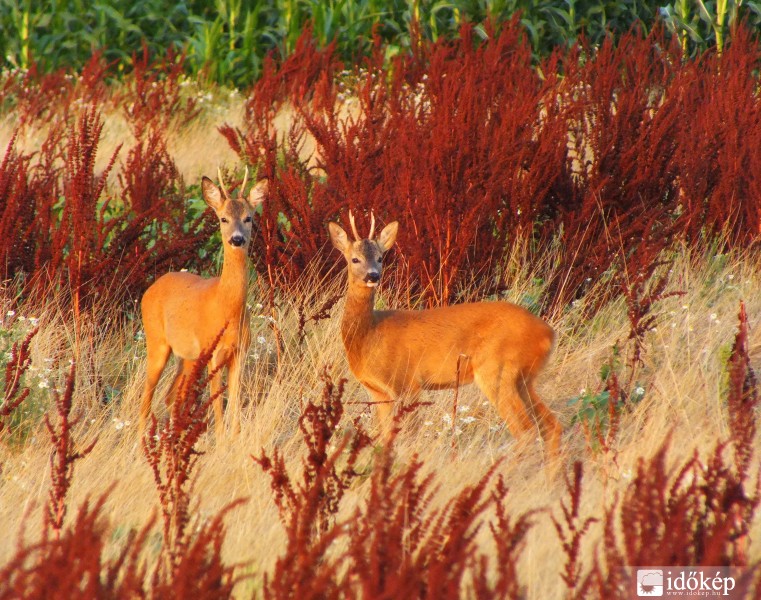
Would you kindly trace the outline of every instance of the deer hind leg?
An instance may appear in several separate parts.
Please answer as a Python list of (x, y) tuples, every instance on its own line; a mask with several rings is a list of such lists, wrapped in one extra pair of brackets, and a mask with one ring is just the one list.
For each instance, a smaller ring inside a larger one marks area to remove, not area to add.
[(527, 438), (527, 434), (533, 429), (533, 423), (518, 389), (518, 382), (519, 374), (517, 370), (502, 365), (474, 367), (474, 379), (476, 384), (497, 409), (499, 414), (506, 424), (512, 436), (521, 442)]
[(533, 386), (533, 376), (520, 377), (519, 386), (519, 391), (525, 405), (529, 410), (534, 420), (538, 425), (547, 448), (548, 452), (551, 456), (555, 456), (559, 453), (560, 440), (562, 432), (562, 427), (558, 419), (542, 401)]
[(186, 386), (195, 366), (196, 360), (179, 359), (174, 379), (171, 387), (166, 397), (165, 402), (168, 407), (172, 405), (178, 398), (182, 398), (183, 394), (181, 387), (184, 383)]
[(164, 369), (171, 352), (171, 348), (166, 344), (157, 345), (148, 342), (147, 347), (147, 369), (146, 380), (140, 410), (138, 430), (140, 437), (142, 436), (149, 413), (150, 415), (152, 401), (156, 386)]

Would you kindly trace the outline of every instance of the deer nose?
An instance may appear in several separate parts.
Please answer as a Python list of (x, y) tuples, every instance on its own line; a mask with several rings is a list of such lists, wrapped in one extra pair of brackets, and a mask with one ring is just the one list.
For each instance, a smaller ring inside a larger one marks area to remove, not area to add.
[(365, 281), (368, 282), (372, 283), (376, 283), (378, 282), (380, 278), (380, 274), (377, 272), (369, 272), (366, 276)]
[(245, 242), (245, 239), (243, 235), (238, 234), (234, 234), (230, 239), (230, 242), (232, 246), (238, 247), (243, 246)]

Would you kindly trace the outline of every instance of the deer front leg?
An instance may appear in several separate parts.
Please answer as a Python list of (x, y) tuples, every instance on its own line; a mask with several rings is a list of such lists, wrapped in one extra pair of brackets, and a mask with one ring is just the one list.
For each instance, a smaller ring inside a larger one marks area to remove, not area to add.
[(239, 434), (240, 430), (240, 400), (241, 378), (242, 367), (245, 359), (245, 352), (242, 348), (237, 351), (232, 353), (229, 363), (228, 374), (228, 401), (227, 410), (228, 414), (227, 419), (230, 424), (233, 435)]
[(229, 362), (229, 357), (227, 349), (219, 349), (213, 356), (209, 366), (211, 375), (210, 386), (210, 390), (215, 422), (215, 433), (218, 444), (223, 439), (224, 435), (223, 407), (222, 400), (222, 368)]
[(147, 372), (143, 395), (141, 403), (138, 428), (138, 432), (140, 439), (142, 437), (148, 417), (151, 411), (151, 406), (154, 392), (171, 352), (170, 347), (166, 344), (153, 344), (149, 342), (147, 349)]
[(392, 438), (393, 426), (393, 398), (388, 394), (379, 390), (373, 389), (365, 387), (371, 399), (371, 403), (375, 406), (378, 424), (380, 429), (381, 437), (385, 442), (389, 442)]

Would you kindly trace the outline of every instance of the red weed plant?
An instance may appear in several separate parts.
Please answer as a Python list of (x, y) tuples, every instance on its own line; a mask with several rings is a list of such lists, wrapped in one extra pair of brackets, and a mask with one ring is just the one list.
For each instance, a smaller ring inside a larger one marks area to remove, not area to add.
[(333, 522), (345, 492), (354, 480), (361, 475), (355, 469), (362, 451), (372, 442), (359, 424), (355, 423), (355, 434), (347, 434), (336, 440), (337, 428), (344, 413), (343, 400), (345, 380), (334, 383), (327, 366), (322, 374), (323, 388), (321, 402), (308, 401), (299, 420), (299, 428), (308, 451), (303, 461), (301, 481), (295, 481), (286, 468), (284, 455), (276, 448), (271, 457), (263, 450), (259, 457), (251, 457), (269, 475), (274, 499), (287, 534), (286, 549), (276, 562), (272, 575), (264, 578), (264, 598), (308, 598), (333, 597), (348, 589), (339, 581), (340, 559), (328, 560), (325, 556), (332, 543), (343, 534), (343, 528)]
[(749, 476), (748, 471), (753, 459), (753, 445), (757, 429), (757, 420), (755, 416), (759, 407), (759, 394), (757, 378), (751, 366), (749, 351), (749, 325), (744, 303), (740, 302), (738, 319), (738, 329), (727, 365), (729, 380), (727, 403), (728, 423), (735, 456), (735, 464), (739, 474), (743, 477)]
[(604, 523), (604, 535), (592, 567), (579, 589), (582, 598), (593, 592), (596, 597), (613, 598), (629, 597), (625, 591), (626, 567), (656, 565), (706, 566), (744, 566), (743, 540), (746, 536), (759, 502), (757, 482), (752, 483), (753, 493), (748, 495), (748, 484), (725, 458), (726, 444), (719, 443), (704, 463), (697, 455), (672, 471), (667, 465), (668, 440), (651, 459), (640, 459), (635, 475), (625, 491), (622, 499), (606, 512)]
[(44, 422), (49, 434), (53, 450), (50, 462), (51, 487), (48, 494), (48, 501), (45, 507), (45, 529), (51, 529), (56, 540), (60, 539), (67, 508), (66, 500), (71, 484), (73, 473), (74, 464), (93, 450), (97, 439), (88, 446), (78, 450), (72, 436), (72, 429), (81, 420), (81, 416), (71, 418), (72, 403), (75, 383), (76, 365), (72, 363), (62, 392), (54, 390), (52, 395), (59, 422), (57, 426), (52, 423), (48, 415), (44, 415)]
[(583, 463), (577, 460), (573, 466), (573, 478), (569, 478), (566, 473), (565, 480), (568, 503), (560, 502), (561, 517), (551, 516), (552, 521), (565, 556), (565, 562), (561, 577), (568, 591), (570, 597), (574, 597), (581, 581), (582, 571), (582, 566), (580, 554), (582, 541), (589, 529), (598, 519), (593, 517), (581, 518), (580, 513), (583, 482)]
[[(460, 598), (470, 589), (477, 598), (522, 597), (522, 588), (518, 576), (518, 559), (525, 543), (525, 536), (532, 525), (532, 513), (525, 513), (513, 521), (505, 511), (504, 503), (508, 490), (500, 477), (492, 493), (487, 490), (498, 464), (490, 469), (476, 484), (466, 487), (439, 509), (434, 506), (436, 491), (433, 474), (422, 475), (423, 463), (417, 459), (396, 469), (394, 452), (387, 452), (378, 457), (374, 467), (368, 499), (356, 512), (349, 526), (349, 575), (354, 594), (364, 598), (414, 597), (419, 598)], [(482, 551), (477, 537), (484, 524), (486, 513), (496, 510), (496, 518), (490, 525), (491, 538), (496, 547), (496, 559)]]
[(32, 340), (39, 330), (38, 327), (31, 330), (21, 342), (15, 341), (10, 351), (10, 357), (5, 367), (2, 405), (0, 403), (0, 434), (8, 430), (8, 419), (30, 394), (30, 389), (22, 386), (22, 379), (25, 373), (31, 365), (31, 358), (30, 347)]
[[(583, 295), (594, 282), (622, 273), (625, 264), (637, 260), (642, 265), (650, 264), (677, 231), (675, 222), (676, 174), (671, 158), (679, 139), (680, 116), (669, 102), (668, 88), (680, 63), (678, 45), (668, 42), (660, 28), (655, 28), (646, 38), (633, 32), (623, 36), (616, 45), (609, 38), (597, 50), (584, 45), (573, 48), (561, 63), (565, 77), (555, 91), (568, 123), (568, 158), (573, 174), (573, 193), (546, 206), (565, 249), (549, 285), (546, 302), (550, 311), (556, 311)], [(588, 310), (593, 312), (621, 287), (599, 296)], [(629, 286), (636, 313), (642, 308), (636, 299), (638, 291)], [(649, 273), (643, 273), (644, 282), (649, 281)]]
[(103, 495), (96, 502), (85, 501), (80, 507), (71, 525), (53, 536), (47, 528), (43, 529), (42, 539), (36, 543), (20, 547), (10, 561), (0, 569), (0, 600), (37, 600), (48, 599), (126, 597), (137, 598), (145, 597), (140, 586), (117, 586), (115, 579), (115, 568), (111, 577), (104, 580), (103, 572), (107, 562), (105, 558), (105, 545), (108, 538), (106, 521), (102, 514), (107, 495)]
[(719, 55), (711, 52), (685, 64), (672, 87), (671, 96), (683, 125), (670, 162), (678, 175), (679, 194), (678, 203), (685, 216), (684, 230), (693, 242), (722, 234), (729, 244), (743, 247), (756, 242), (761, 231), (761, 211), (758, 200), (761, 196), (761, 157), (755, 150), (761, 143), (761, 97), (758, 86), (758, 70), (761, 65), (761, 45), (751, 28), (739, 25), (733, 33), (732, 43)]
[[(342, 413), (343, 382), (335, 386), (325, 371), (322, 404), (307, 403), (299, 425), (307, 446), (302, 478), (297, 484), (286, 470), (284, 456), (276, 450), (272, 458), (264, 452), (253, 459), (270, 475), (272, 493), (287, 535), (286, 550), (278, 557), (273, 572), (265, 577), (264, 596), (268, 598), (314, 598), (343, 596), (369, 598), (419, 597), (424, 598), (459, 598), (468, 590), (478, 598), (519, 597), (522, 593), (517, 564), (534, 514), (530, 512), (511, 519), (504, 506), (508, 490), (500, 477), (491, 492), (489, 488), (498, 464), (488, 471), (477, 483), (464, 489), (439, 508), (434, 503), (437, 493), (433, 474), (423, 475), (423, 463), (416, 457), (407, 465), (399, 465), (393, 447), (401, 416), (398, 416), (392, 439), (375, 457), (366, 500), (344, 521), (335, 521), (346, 487), (360, 476), (355, 469), (360, 451), (370, 443), (366, 435), (355, 423), (355, 434), (333, 442)], [(497, 516), (490, 523), (486, 542), (496, 547), (496, 560), (482, 550), (479, 536), (491, 511)], [(345, 544), (345, 551), (337, 550)]]
[[(222, 130), (231, 145), (245, 159), (259, 161), (275, 184), (273, 201), (265, 210), (258, 254), (260, 272), (282, 271), (292, 282), (325, 244), (324, 222), (337, 219), (349, 207), (358, 215), (372, 208), (381, 221), (398, 219), (403, 223), (400, 243), (409, 279), (432, 304), (449, 302), (458, 294), (458, 280), (472, 270), (484, 273), (513, 237), (531, 232), (540, 204), (528, 204), (528, 199), (559, 186), (565, 170), (541, 168), (552, 158), (558, 163), (566, 148), (550, 142), (565, 126), (552, 106), (541, 121), (537, 104), (551, 85), (540, 80), (531, 65), (531, 52), (514, 24), (481, 45), (473, 43), (471, 28), (464, 27), (461, 40), (452, 44), (421, 42), (419, 55), (400, 58), (390, 67), (383, 62), (383, 49), (379, 44), (363, 69), (352, 75), (357, 81), (353, 103), (342, 115), (343, 84), (324, 75), (314, 81), (309, 92), (289, 98), (297, 119), (291, 135), (278, 139), (265, 119), (250, 119), (244, 132), (227, 127)], [(252, 88), (250, 104), (262, 114), (279, 105), (269, 78)], [(293, 147), (302, 139), (304, 127), (317, 143), (317, 150), (310, 163), (303, 161)], [(316, 63), (315, 51), (304, 45), (305, 56), (288, 60)], [(335, 261), (318, 254), (323, 274)], [(277, 219), (279, 214), (289, 215), (287, 226)], [(276, 90), (288, 89), (283, 83)]]
[(54, 127), (61, 123), (69, 122), (77, 113), (78, 107), (90, 105), (104, 105), (110, 101), (110, 90), (107, 84), (109, 72), (112, 66), (103, 59), (102, 52), (96, 50), (79, 73), (63, 68), (47, 73), (36, 60), (32, 60), (29, 69), (7, 72), (4, 84), (0, 90), (0, 104), (12, 109), (17, 124), (22, 131), (44, 127)]
[[(211, 347), (202, 351), (190, 374), (179, 382), (177, 393), (171, 407), (168, 421), (160, 426), (154, 414), (142, 442), (144, 454), (152, 471), (159, 498), (162, 519), (163, 541), (159, 565), (154, 575), (153, 586), (167, 585), (174, 589), (192, 586), (194, 576), (209, 586), (216, 585), (229, 592), (233, 587), (232, 570), (221, 563), (220, 550), (223, 539), (221, 523), (224, 515), (234, 504), (218, 515), (212, 524), (205, 524), (200, 535), (194, 538), (190, 530), (191, 522), (192, 477), (201, 453), (195, 448), (200, 437), (206, 431), (209, 408), (216, 396), (203, 398), (204, 391), (215, 372), (204, 375), (223, 332), (219, 333)], [(216, 393), (223, 394), (223, 388)]]

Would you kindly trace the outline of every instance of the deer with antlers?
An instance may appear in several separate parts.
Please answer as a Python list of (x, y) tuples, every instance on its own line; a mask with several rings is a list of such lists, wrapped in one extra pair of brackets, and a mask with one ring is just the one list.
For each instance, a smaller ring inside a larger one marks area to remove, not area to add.
[(549, 325), (523, 308), (507, 302), (476, 302), (424, 310), (374, 310), (375, 289), (380, 281), (383, 255), (395, 244), (398, 228), (397, 221), (386, 225), (375, 240), (375, 218), (372, 214), (369, 237), (362, 239), (358, 233), (353, 215), (349, 212), (353, 242), (338, 224), (331, 222), (329, 228), (332, 243), (344, 256), (348, 265), (348, 288), (341, 330), (350, 369), (370, 395), (382, 426), (388, 435), (393, 403), (404, 397), (415, 398), (421, 390), (447, 389), (474, 382), (496, 408), (514, 437), (523, 438), (537, 425), (550, 455), (557, 455), (562, 430), (559, 421), (541, 400), (534, 388), (534, 380), (547, 360), (554, 342), (554, 332)]
[(248, 283), (248, 249), (252, 235), (253, 212), (262, 202), (267, 189), (267, 180), (261, 180), (244, 196), (248, 173), (247, 168), (236, 200), (232, 198), (226, 189), (219, 170), (219, 188), (207, 176), (202, 179), (202, 197), (219, 218), (223, 250), (223, 267), (220, 277), (204, 278), (188, 272), (170, 272), (157, 279), (145, 292), (141, 305), (147, 349), (147, 375), (140, 410), (139, 430), (142, 434), (150, 411), (154, 391), (171, 353), (178, 357), (178, 368), (167, 399), (169, 405), (176, 396), (183, 377), (189, 375), (202, 350), (209, 348), (223, 331), (209, 366), (213, 375), (210, 382), (217, 438), (221, 439), (224, 429), (221, 390), (221, 367), (226, 366), (228, 373), (228, 410), (235, 433), (239, 430), (239, 399), (241, 366), (250, 343), (249, 316), (245, 308)]

